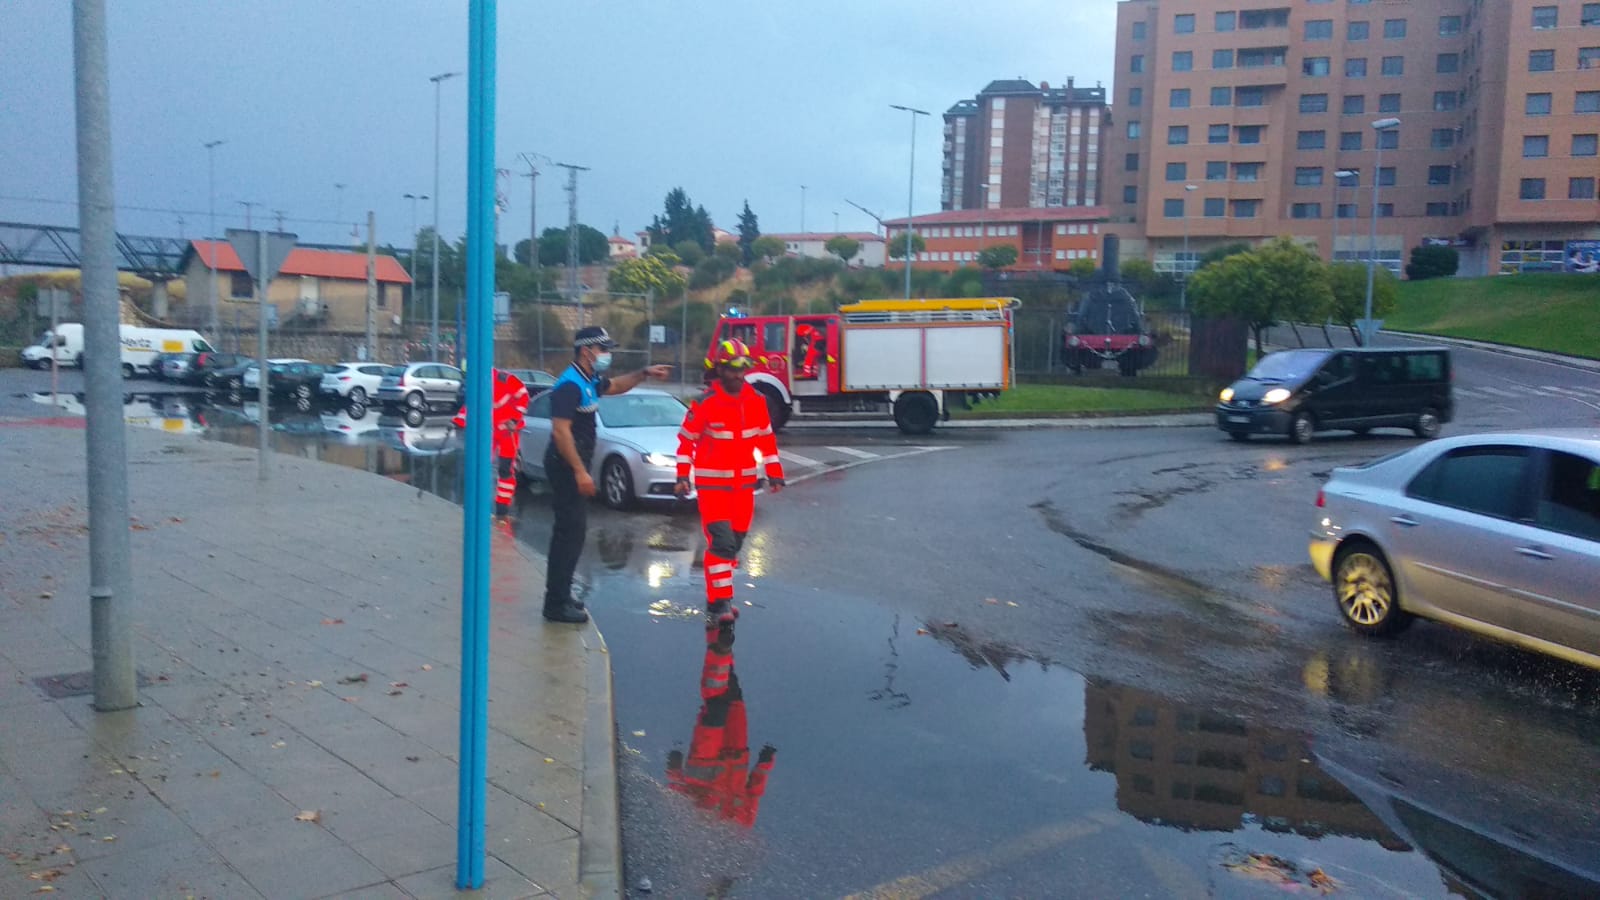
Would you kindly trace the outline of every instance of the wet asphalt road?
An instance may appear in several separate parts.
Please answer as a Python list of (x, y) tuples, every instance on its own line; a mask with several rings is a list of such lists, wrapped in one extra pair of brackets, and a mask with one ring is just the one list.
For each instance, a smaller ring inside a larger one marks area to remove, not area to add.
[[(1412, 445), (1402, 432), (1320, 440), (1304, 447), (1261, 441), (1236, 446), (1209, 429), (944, 433), (910, 442), (886, 428), (814, 433), (795, 428), (780, 443), (820, 466), (790, 466), (790, 476), (814, 475), (778, 496), (763, 496), (736, 588), (744, 611), (733, 652), (741, 701), (722, 729), (700, 727), (703, 633), (698, 525), (691, 511), (669, 505), (625, 513), (596, 510), (583, 566), (591, 604), (614, 653), (629, 884), (649, 879), (655, 896), (1234, 896), (1280, 892), (1253, 872), (1308, 882), (1318, 869), (1355, 896), (1521, 895), (1542, 884), (1556, 895), (1600, 892), (1564, 871), (1600, 860), (1600, 676), (1423, 623), (1390, 642), (1363, 641), (1341, 628), (1328, 591), (1305, 564), (1304, 541), (1317, 485), (1328, 469)], [(459, 496), (456, 453), (435, 454), (424, 428), (288, 410), (274, 448), (377, 471), (449, 497)], [(1462, 402), (1461, 429), (1561, 423), (1547, 407), (1486, 394)], [(208, 437), (254, 445), (249, 413), (191, 403)], [(669, 755), (709, 747), (730, 751), (703, 784), (669, 777)], [(520, 493), (517, 534), (542, 548), (548, 537), (548, 506), (536, 493)], [(763, 744), (777, 748), (759, 798), (749, 776)], [(1458, 385), (1483, 384), (1482, 364), (1458, 354)], [(1597, 376), (1565, 372), (1545, 385), (1600, 386)], [(1275, 873), (1252, 865), (1250, 852), (1283, 859)], [(947, 449), (873, 462), (922, 445)]]

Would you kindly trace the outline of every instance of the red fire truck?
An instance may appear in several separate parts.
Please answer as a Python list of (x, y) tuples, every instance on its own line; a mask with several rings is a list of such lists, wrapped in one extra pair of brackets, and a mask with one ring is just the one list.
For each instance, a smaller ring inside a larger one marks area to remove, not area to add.
[(1012, 311), (1020, 304), (1016, 298), (936, 298), (915, 300), (866, 300), (840, 307), (837, 313), (787, 316), (726, 315), (719, 321), (710, 345), (733, 337), (745, 341), (757, 361), (746, 381), (766, 395), (775, 429), (780, 428), (794, 415), (849, 413), (891, 414), (903, 434), (924, 435), (949, 416), (950, 406), (962, 407), (1009, 388), (1014, 380)]

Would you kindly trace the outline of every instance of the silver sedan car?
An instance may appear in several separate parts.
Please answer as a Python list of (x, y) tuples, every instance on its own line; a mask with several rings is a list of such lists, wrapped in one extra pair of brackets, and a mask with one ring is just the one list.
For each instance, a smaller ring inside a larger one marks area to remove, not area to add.
[[(659, 390), (635, 389), (626, 393), (600, 398), (596, 422), (596, 445), (591, 471), (601, 500), (612, 508), (623, 509), (642, 499), (673, 499), (676, 474), (676, 457), (679, 431), (688, 408), (674, 395)], [(544, 480), (543, 460), (551, 436), (550, 397), (548, 390), (531, 400), (527, 409), (518, 454), (518, 470), (530, 477)]]
[(1360, 633), (1374, 635), (1398, 632), (1415, 617), (1424, 617), (1587, 666), (1600, 668), (1600, 429), (1552, 429), (1453, 437), (1406, 450), (1361, 466), (1335, 469), (1317, 497), (1317, 520), (1308, 551), (1318, 572), (1331, 583), (1343, 621)]

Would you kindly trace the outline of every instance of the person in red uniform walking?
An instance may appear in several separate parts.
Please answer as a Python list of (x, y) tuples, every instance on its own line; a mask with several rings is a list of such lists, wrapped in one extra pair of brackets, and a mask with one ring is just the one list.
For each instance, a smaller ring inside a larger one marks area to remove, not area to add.
[(702, 703), (695, 721), (687, 759), (682, 751), (675, 750), (668, 754), (666, 774), (668, 788), (690, 798), (696, 807), (747, 828), (754, 827), (768, 778), (774, 765), (776, 750), (770, 743), (760, 748), (754, 768), (750, 767), (747, 712), (732, 653), (734, 635), (731, 626), (707, 629), (708, 644), (702, 672), (701, 691)]
[(675, 493), (682, 498), (689, 492), (691, 472), (707, 548), (703, 557), (707, 589), (707, 620), (712, 625), (730, 624), (739, 616), (733, 605), (733, 572), (753, 516), (753, 497), (764, 466), (769, 487), (775, 494), (786, 484), (765, 397), (745, 384), (744, 373), (753, 364), (748, 347), (740, 340), (726, 340), (717, 345), (705, 362), (716, 376), (705, 393), (691, 405), (680, 430)]
[[(495, 517), (509, 517), (514, 498), (516, 481), (516, 459), (525, 412), (529, 397), (525, 384), (514, 374), (495, 368), (493, 372), (493, 443), (497, 468), (497, 483), (495, 505)], [(465, 429), (467, 409), (463, 405), (451, 422), (457, 428)]]

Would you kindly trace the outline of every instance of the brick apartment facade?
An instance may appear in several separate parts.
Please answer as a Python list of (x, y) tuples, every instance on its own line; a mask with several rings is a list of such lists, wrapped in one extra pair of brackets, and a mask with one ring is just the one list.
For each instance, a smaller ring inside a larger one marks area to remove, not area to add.
[(1023, 79), (993, 81), (973, 99), (958, 102), (944, 114), (944, 128), (941, 208), (946, 211), (978, 209), (1100, 205), (1100, 162), (1104, 145), (1107, 92), (1103, 86), (1077, 87), (1069, 77), (1065, 87), (1052, 88), (1046, 81), (1037, 86)]
[[(1147, 255), (1163, 271), (1176, 268), (1187, 229), (1192, 259), (1213, 245), (1288, 235), (1315, 245), (1325, 258), (1365, 259), (1369, 248), (1374, 178), (1379, 180), (1377, 257), (1397, 271), (1411, 248), (1429, 239), (1458, 246), (1465, 276), (1558, 268), (1578, 250), (1599, 251), (1600, 207), (1595, 185), (1600, 172), (1600, 3), (1565, 0), (1122, 0), (1118, 9), (1113, 110), (1101, 172), (1112, 227), (1124, 237), (1124, 255)], [(1380, 131), (1372, 123), (1392, 116), (1400, 125)]]
[(915, 255), (913, 267), (948, 272), (964, 266), (978, 266), (977, 255), (985, 248), (1008, 243), (1018, 249), (1018, 260), (1008, 271), (1065, 270), (1081, 257), (1098, 261), (1103, 223), (1108, 212), (1102, 207), (1056, 207), (953, 210), (885, 221), (888, 247), (904, 244), (907, 222), (925, 242), (925, 250)]

